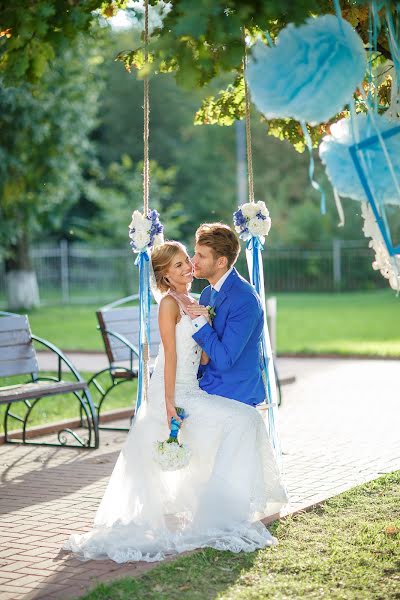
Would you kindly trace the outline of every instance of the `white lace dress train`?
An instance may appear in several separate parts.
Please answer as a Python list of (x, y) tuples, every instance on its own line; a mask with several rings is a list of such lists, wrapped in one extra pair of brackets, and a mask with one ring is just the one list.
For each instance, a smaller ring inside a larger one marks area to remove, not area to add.
[(188, 466), (176, 472), (163, 472), (153, 457), (155, 442), (165, 440), (168, 436), (164, 395), (164, 354), (161, 346), (149, 388), (149, 401), (141, 406), (121, 451), (96, 515), (93, 529), (88, 533), (71, 535), (63, 548), (73, 552), (83, 560), (109, 558), (119, 563), (130, 561), (159, 561), (166, 556), (202, 547), (209, 547), (236, 552), (243, 551), (248, 552), (277, 543), (259, 519), (279, 512), (287, 499), (263, 419), (256, 409), (234, 400), (208, 394), (200, 389), (196, 377), (201, 351), (192, 337), (192, 326), (188, 316), (183, 314), (176, 327), (177, 353), (176, 405), (183, 407), (188, 415), (184, 422), (179, 435), (180, 441), (188, 445), (191, 451), (191, 458)]

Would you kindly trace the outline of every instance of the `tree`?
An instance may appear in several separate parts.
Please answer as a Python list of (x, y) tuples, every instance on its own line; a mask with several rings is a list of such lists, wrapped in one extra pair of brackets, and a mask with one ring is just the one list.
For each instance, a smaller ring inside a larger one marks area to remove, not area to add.
[[(143, 162), (134, 163), (129, 155), (124, 154), (119, 162), (111, 162), (106, 169), (96, 169), (95, 175), (85, 181), (80, 206), (75, 205), (67, 216), (68, 226), (74, 231), (74, 238), (100, 243), (109, 246), (128, 247), (128, 227), (133, 209), (139, 208), (143, 201)], [(182, 235), (181, 229), (187, 218), (183, 206), (174, 199), (174, 189), (176, 170), (173, 166), (163, 170), (155, 161), (150, 161), (151, 179), (151, 207), (161, 212), (162, 222), (165, 227), (168, 237), (181, 239)], [(89, 220), (87, 216), (87, 206), (84, 215), (79, 214), (82, 203), (89, 204), (93, 217)]]
[[(233, 127), (198, 127), (193, 125), (193, 115), (201, 97), (201, 90), (188, 91), (178, 87), (172, 75), (161, 74), (151, 79), (150, 90), (150, 157), (156, 160), (158, 167), (151, 168), (151, 206), (158, 202), (158, 176), (172, 167), (177, 174), (170, 182), (170, 200), (164, 199), (160, 204), (162, 219), (166, 226), (166, 236), (179, 238), (192, 246), (194, 229), (203, 221), (220, 220), (230, 223), (237, 203), (235, 131)], [(131, 42), (132, 32), (112, 32), (112, 42), (107, 47), (104, 66), (107, 73), (106, 94), (102, 95), (99, 113), (99, 126), (94, 133), (102, 175), (88, 184), (96, 191), (89, 198), (99, 198), (98, 202), (89, 201), (87, 192), (65, 221), (63, 227), (64, 232), (74, 230), (71, 239), (88, 238), (87, 228), (102, 230), (101, 223), (114, 220), (114, 226), (105, 227), (108, 244), (126, 244), (126, 226), (132, 209), (142, 206), (142, 199), (140, 167), (123, 170), (125, 184), (121, 187), (115, 176), (122, 169), (121, 156), (128, 155), (134, 164), (142, 159), (143, 114), (142, 110), (143, 84), (135, 76), (134, 72), (129, 74), (112, 57)], [(355, 239), (359, 237), (360, 223), (354, 223), (351, 210), (347, 211), (345, 227), (337, 229), (338, 218), (333, 203), (328, 201), (328, 215), (321, 221), (317, 195), (310, 185), (308, 177), (308, 158), (294, 151), (290, 144), (266, 136), (266, 126), (253, 111), (252, 121), (253, 155), (256, 199), (265, 200), (271, 211), (274, 225), (268, 238), (268, 245), (307, 245), (336, 237)], [(178, 210), (172, 214), (179, 218), (177, 229), (168, 207), (168, 202), (178, 204)], [(214, 90), (224, 86), (229, 75), (223, 75), (213, 83)], [(324, 185), (324, 170), (317, 168), (317, 179)], [(119, 227), (115, 222), (117, 213), (121, 214)], [(294, 224), (300, 224), (294, 238)], [(109, 216), (97, 211), (101, 207)], [(78, 214), (80, 227), (76, 227)]]
[(41, 81), (35, 85), (25, 83), (17, 87), (0, 86), (0, 251), (6, 261), (8, 292), (8, 303), (10, 308), (28, 308), (38, 303), (37, 287), (29, 256), (29, 247), (33, 236), (40, 230), (48, 230), (57, 225), (71, 205), (78, 199), (83, 183), (83, 172), (94, 158), (89, 135), (96, 123), (96, 115), (99, 95), (102, 89), (102, 82), (98, 67), (101, 60), (101, 37), (96, 40), (79, 36), (72, 45), (56, 60)]
[[(308, 16), (335, 12), (332, 0), (303, 0), (299, 3), (288, 0), (246, 0), (176, 0), (165, 19), (163, 28), (156, 31), (150, 40), (151, 64), (143, 66), (143, 42), (139, 42), (132, 48), (120, 53), (119, 58), (129, 67), (139, 68), (142, 76), (149, 71), (172, 71), (178, 84), (188, 89), (203, 88), (206, 97), (196, 117), (198, 123), (230, 124), (234, 119), (243, 118), (243, 85), (242, 81), (243, 29), (253, 36), (268, 30), (273, 38), (288, 22), (302, 23)], [(91, 20), (97, 18), (96, 8), (106, 17), (113, 16), (120, 8), (131, 4), (125, 0), (114, 0), (110, 2), (99, 0), (70, 1), (68, 11), (62, 3), (51, 3), (47, 0), (31, 0), (27, 3), (22, 0), (14, 0), (12, 5), (0, 1), (0, 12), (2, 16), (3, 44), (0, 60), (0, 69), (10, 81), (38, 78), (51, 60), (54, 52), (80, 31), (89, 31)], [(368, 0), (341, 0), (343, 16), (351, 22), (366, 43), (369, 39)], [(294, 120), (273, 120), (267, 133), (287, 140), (300, 150), (304, 148), (302, 131)], [(223, 73), (230, 73), (230, 86), (220, 96), (208, 93), (207, 85)], [(377, 51), (386, 59), (392, 58), (383, 27), (377, 39)], [(323, 126), (311, 130), (315, 143), (325, 132), (327, 127)], [(387, 5), (396, 13), (398, 3), (388, 1)], [(387, 97), (388, 80), (383, 83), (382, 96)], [(149, 4), (157, 4), (156, 0), (151, 0)]]

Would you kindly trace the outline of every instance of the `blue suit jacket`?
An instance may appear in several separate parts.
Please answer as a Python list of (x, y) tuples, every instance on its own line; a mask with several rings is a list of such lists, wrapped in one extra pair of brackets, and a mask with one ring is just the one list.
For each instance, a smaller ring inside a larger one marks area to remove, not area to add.
[[(253, 287), (233, 269), (232, 273), (227, 278), (217, 296), (214, 308), (216, 314), (211, 327), (208, 323), (193, 334), (193, 337), (210, 358), (210, 362), (201, 371), (200, 387), (208, 393), (219, 395), (237, 400), (246, 404), (253, 405), (261, 403), (265, 397), (265, 391), (262, 376), (260, 353), (260, 344), (264, 321), (263, 311), (259, 297)], [(203, 291), (200, 298), (200, 304), (208, 306), (212, 287), (208, 286)]]

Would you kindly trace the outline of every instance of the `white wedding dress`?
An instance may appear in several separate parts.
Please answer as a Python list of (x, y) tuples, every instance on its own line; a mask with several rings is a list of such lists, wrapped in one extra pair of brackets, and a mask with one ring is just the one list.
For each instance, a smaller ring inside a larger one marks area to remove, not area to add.
[(190, 465), (175, 472), (163, 472), (153, 457), (155, 442), (167, 440), (168, 432), (164, 395), (164, 353), (161, 345), (149, 388), (149, 401), (140, 407), (117, 461), (95, 518), (93, 529), (88, 533), (71, 535), (63, 548), (74, 552), (81, 559), (102, 559), (108, 557), (119, 563), (130, 561), (160, 561), (168, 555), (204, 547), (211, 547), (221, 550), (249, 552), (277, 543), (259, 519), (279, 512), (287, 499), (263, 419), (257, 409), (237, 401), (207, 394), (198, 387), (197, 372), (202, 350), (192, 338), (192, 326), (190, 318), (181, 311), (181, 317), (176, 327), (177, 361), (176, 386), (176, 405), (184, 408), (188, 416), (181, 427), (178, 439), (191, 449)]

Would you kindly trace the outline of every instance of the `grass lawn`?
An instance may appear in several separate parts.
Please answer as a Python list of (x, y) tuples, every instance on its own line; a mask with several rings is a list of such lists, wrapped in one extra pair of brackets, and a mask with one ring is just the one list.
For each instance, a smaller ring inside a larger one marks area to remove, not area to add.
[[(400, 301), (390, 289), (366, 292), (331, 294), (310, 294), (292, 293), (278, 294), (278, 319), (277, 323), (278, 353), (296, 353), (315, 354), (326, 353), (392, 356), (400, 356)], [(30, 313), (30, 319), (33, 331), (39, 336), (47, 338), (63, 349), (103, 350), (103, 344), (99, 333), (96, 329), (97, 322), (95, 312), (97, 306), (89, 305), (68, 305), (41, 308)]]
[[(79, 418), (79, 403), (72, 393), (64, 395), (56, 396), (41, 399), (34, 407), (28, 421), (28, 428), (38, 425), (54, 423), (69, 418)], [(137, 378), (132, 381), (127, 381), (112, 390), (105, 400), (101, 410), (101, 414), (109, 410), (120, 408), (130, 407), (135, 404), (137, 388)], [(13, 414), (24, 417), (27, 408), (23, 402), (18, 402), (13, 404), (11, 410)], [(12, 377), (8, 378), (2, 378), (1, 385), (12, 385), (21, 382), (28, 381), (28, 377)], [(6, 405), (0, 405), (0, 433), (4, 433), (4, 414), (6, 409)], [(17, 420), (11, 419), (9, 422), (9, 426), (12, 430), (21, 428)], [(99, 399), (98, 394), (92, 385), (90, 389), (93, 401), (97, 403)], [(108, 378), (103, 376), (101, 383), (104, 387), (109, 384)], [(90, 378), (91, 374), (82, 372), (82, 376), (87, 380)], [(70, 380), (70, 377), (64, 377), (65, 380)], [(47, 373), (47, 375), (55, 375), (55, 373)]]
[(300, 353), (313, 354), (326, 353), (392, 356), (400, 356), (400, 300), (391, 289), (378, 291), (334, 294), (290, 294), (278, 295), (277, 323), (278, 353)]
[(400, 580), (400, 471), (349, 491), (326, 502), (319, 508), (273, 524), (270, 529), (279, 539), (279, 546), (249, 554), (234, 554), (207, 549), (199, 551), (189, 556), (178, 558), (168, 564), (161, 564), (138, 578), (125, 578), (111, 583), (101, 584), (83, 596), (81, 600), (171, 600), (177, 598), (181, 600), (220, 600), (309, 599), (378, 600), (399, 598)]

